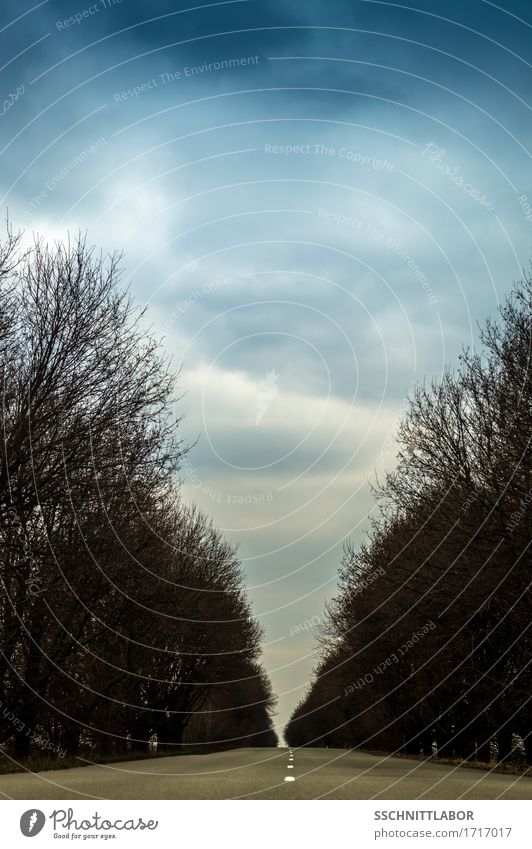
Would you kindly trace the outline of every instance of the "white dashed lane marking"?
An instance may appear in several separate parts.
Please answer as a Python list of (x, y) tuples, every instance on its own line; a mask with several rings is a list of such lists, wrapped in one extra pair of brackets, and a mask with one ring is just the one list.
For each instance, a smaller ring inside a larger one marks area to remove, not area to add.
[[(293, 760), (293, 754), (291, 748), (289, 751), (289, 762), (287, 766), (288, 769), (294, 769)], [(284, 779), (285, 782), (292, 782), (296, 780), (295, 777), (291, 776), (286, 776)]]

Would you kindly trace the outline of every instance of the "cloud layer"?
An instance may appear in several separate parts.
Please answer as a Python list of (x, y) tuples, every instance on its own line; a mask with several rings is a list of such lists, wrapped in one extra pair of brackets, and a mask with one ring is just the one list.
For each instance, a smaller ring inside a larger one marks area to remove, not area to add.
[(3, 6), (0, 37), (4, 41), (1, 200), (15, 224), (55, 238), (80, 229), (105, 250), (124, 249), (126, 278), (181, 370), (183, 431), (195, 446), (183, 471), (183, 492), (201, 504), (239, 545), (255, 608), (265, 628), (265, 660), (280, 698), (280, 725), (301, 695), (312, 668), (316, 620), (333, 591), (344, 538), (362, 538), (372, 506), (368, 478), (394, 461), (392, 436), (406, 393), (415, 381), (437, 375), (458, 356), (462, 343), (475, 344), (477, 320), (495, 312), (500, 298), (529, 262), (532, 227), (530, 171), (530, 11), (526, 2), (436, 2), (408, 8), (387, 2), (217, 3), (186, 11), (178, 4), (104, 0), (95, 3), (43, 2), (32, 8), (11, 0)]

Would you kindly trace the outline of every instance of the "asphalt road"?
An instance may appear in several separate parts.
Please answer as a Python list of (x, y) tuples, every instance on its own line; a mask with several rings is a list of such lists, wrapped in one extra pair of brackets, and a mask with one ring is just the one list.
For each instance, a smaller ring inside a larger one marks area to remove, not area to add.
[(363, 753), (329, 749), (310, 749), (294, 750), (291, 756), (289, 749), (256, 749), (248, 748), (206, 755), (171, 757), (29, 774), (0, 775), (0, 798), (27, 799), (210, 799), (248, 798), (255, 799), (445, 799), (532, 799), (532, 779), (390, 757), (385, 758)]

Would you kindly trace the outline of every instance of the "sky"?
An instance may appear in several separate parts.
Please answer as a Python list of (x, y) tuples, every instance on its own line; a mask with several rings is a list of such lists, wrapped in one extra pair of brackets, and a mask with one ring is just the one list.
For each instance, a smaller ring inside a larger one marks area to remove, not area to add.
[(326, 600), (334, 596), (344, 541), (363, 541), (375, 509), (370, 483), (395, 461), (394, 433), (411, 387), (455, 364), (462, 346), (478, 343), (478, 322), (495, 315), (499, 301), (530, 264), (532, 236), (532, 177), (530, 143), (532, 96), (532, 7), (528, 1), (414, 0), (407, 4), (365, 0), (231, 0), (213, 3), (123, 0), (4, 0), (0, 12), (2, 103), (0, 107), (0, 211), (16, 226), (54, 240), (81, 231), (103, 251), (123, 250), (124, 277), (179, 370), (181, 431), (192, 447), (181, 472), (183, 497), (200, 505), (239, 549), (253, 610), (264, 629), (263, 660), (279, 700), (276, 721), (279, 732), (306, 689), (316, 661), (316, 639)]

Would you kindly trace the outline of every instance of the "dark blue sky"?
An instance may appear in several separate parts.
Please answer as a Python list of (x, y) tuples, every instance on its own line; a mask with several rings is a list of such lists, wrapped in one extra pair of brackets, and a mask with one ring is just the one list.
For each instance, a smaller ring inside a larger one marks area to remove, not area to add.
[(82, 229), (99, 246), (125, 249), (125, 276), (182, 369), (184, 431), (190, 439), (201, 436), (182, 475), (185, 495), (198, 501), (240, 546), (255, 609), (266, 630), (265, 661), (280, 697), (280, 724), (303, 692), (313, 663), (313, 632), (293, 627), (321, 616), (324, 599), (333, 595), (342, 542), (350, 534), (361, 539), (372, 503), (367, 478), (394, 461), (393, 434), (405, 395), (415, 381), (437, 375), (457, 357), (462, 344), (476, 341), (476, 321), (496, 312), (497, 303), (530, 260), (532, 236), (531, 134), (532, 10), (529, 2), (420, 2), (411, 6), (382, 2), (255, 2), (251, 0), (204, 5), (110, 0), (30, 3), (7, 0), (0, 11), (1, 76), (4, 104), (0, 110), (1, 204), (16, 225), (52, 238)]

